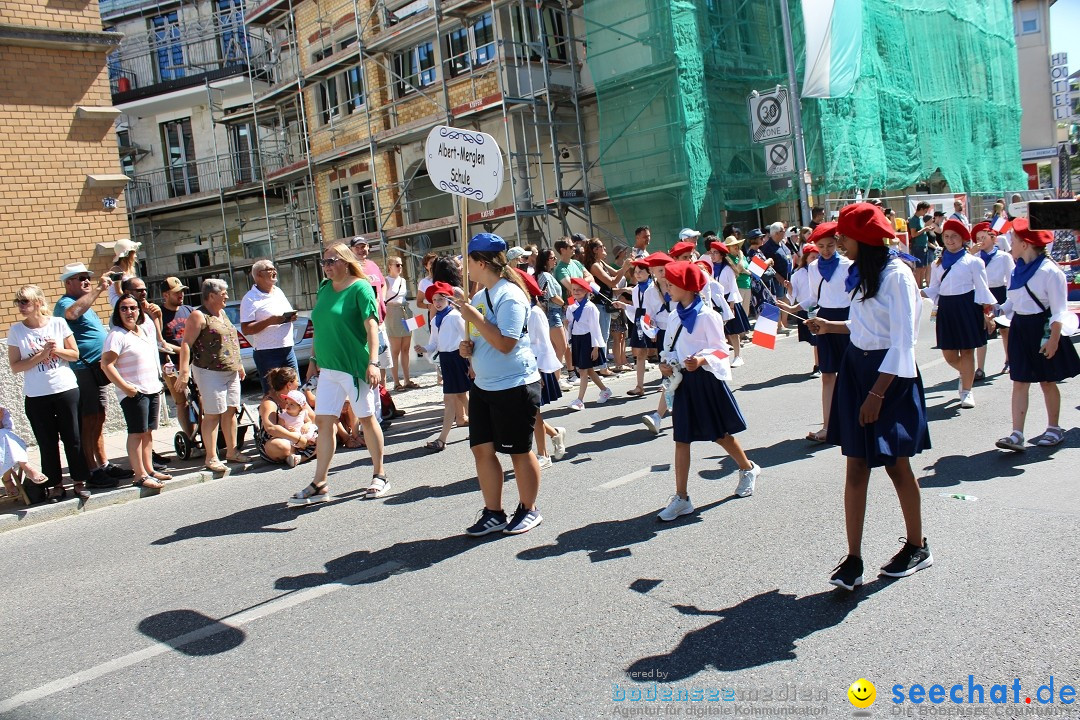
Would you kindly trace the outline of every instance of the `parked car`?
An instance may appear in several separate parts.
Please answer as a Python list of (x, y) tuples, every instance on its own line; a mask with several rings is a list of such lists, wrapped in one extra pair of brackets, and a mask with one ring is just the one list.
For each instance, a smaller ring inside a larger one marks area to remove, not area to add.
[[(293, 324), (294, 350), (301, 373), (302, 378), (304, 375), (305, 369), (311, 357), (313, 342), (313, 326), (306, 311), (301, 311), (305, 314), (298, 314)], [(253, 349), (240, 329), (240, 302), (235, 301), (225, 304), (225, 312), (237, 331), (241, 353), (241, 357), (245, 373), (254, 380), (256, 369), (253, 357)]]

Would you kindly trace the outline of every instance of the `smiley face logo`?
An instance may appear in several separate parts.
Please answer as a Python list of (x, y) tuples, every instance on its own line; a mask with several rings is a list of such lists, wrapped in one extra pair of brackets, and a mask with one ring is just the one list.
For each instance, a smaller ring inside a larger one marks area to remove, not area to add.
[(872, 683), (864, 678), (860, 678), (849, 687), (847, 695), (849, 700), (854, 707), (862, 709), (870, 707), (874, 702), (876, 698), (876, 688)]

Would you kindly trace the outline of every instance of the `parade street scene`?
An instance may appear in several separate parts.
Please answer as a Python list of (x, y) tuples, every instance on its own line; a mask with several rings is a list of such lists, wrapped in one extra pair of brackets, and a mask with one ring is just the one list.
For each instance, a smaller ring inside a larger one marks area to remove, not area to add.
[(347, 719), (898, 717), (1079, 718), (1080, 470), (1080, 98), (1080, 4), (1077, 0), (13, 0), (0, 4), (0, 274), (11, 300), (0, 303), (0, 482), (0, 720)]

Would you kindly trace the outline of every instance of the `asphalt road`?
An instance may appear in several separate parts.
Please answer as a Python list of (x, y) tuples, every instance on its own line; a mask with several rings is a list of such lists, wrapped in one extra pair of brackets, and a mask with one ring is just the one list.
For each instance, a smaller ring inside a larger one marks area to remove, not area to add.
[[(783, 712), (849, 717), (847, 687), (863, 676), (877, 685), (876, 717), (929, 705), (894, 706), (892, 686), (968, 684), (1021, 683), (1020, 704), (1001, 708), (1009, 718), (1037, 707), (1036, 690), (1053, 676), (1056, 690), (1080, 683), (1078, 598), (1078, 382), (1063, 385), (1066, 444), (1013, 456), (994, 449), (992, 441), (1008, 432), (1009, 381), (999, 376), (976, 388), (977, 409), (959, 413), (953, 374), (932, 347), (933, 328), (925, 324), (918, 354), (931, 407), (933, 448), (913, 460), (923, 487), (924, 524), (937, 562), (909, 579), (885, 582), (873, 576), (898, 548), (904, 525), (891, 486), (882, 470), (873, 476), (864, 550), (869, 585), (851, 595), (825, 582), (845, 552), (840, 451), (801, 439), (819, 421), (821, 384), (809, 375), (810, 348), (783, 337), (774, 353), (753, 347), (733, 386), (750, 427), (739, 439), (764, 470), (753, 498), (735, 499), (735, 467), (718, 446), (694, 446), (690, 489), (698, 514), (662, 525), (654, 517), (673, 490), (671, 432), (654, 438), (638, 420), (658, 398), (629, 399), (630, 380), (615, 381), (616, 399), (577, 414), (555, 409), (548, 418), (569, 429), (570, 453), (542, 476), (542, 525), (524, 536), (471, 539), (461, 533), (482, 506), (464, 429), (452, 431), (449, 449), (432, 457), (419, 448), (435, 431), (440, 411), (436, 405), (416, 406), (387, 434), (391, 494), (375, 502), (358, 499), (372, 472), (364, 450), (335, 457), (331, 503), (302, 511), (288, 510), (283, 501), (310, 480), (310, 468), (265, 468), (148, 499), (0, 535), (0, 718), (540, 718), (725, 714), (736, 718)], [(635, 691), (647, 698), (699, 690), (703, 700), (635, 701)], [(1041, 398), (1033, 396), (1029, 436), (1045, 427)], [(1001, 366), (1001, 347), (993, 345), (987, 367)], [(506, 507), (517, 504), (512, 477), (506, 485)]]

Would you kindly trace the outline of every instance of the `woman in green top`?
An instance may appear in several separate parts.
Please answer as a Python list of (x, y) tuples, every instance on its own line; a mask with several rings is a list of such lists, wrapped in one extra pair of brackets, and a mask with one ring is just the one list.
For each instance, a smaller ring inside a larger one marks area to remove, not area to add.
[(751, 294), (751, 275), (748, 269), (749, 262), (742, 250), (743, 240), (729, 235), (724, 241), (730, 251), (729, 256), (734, 262), (736, 270), (736, 283), (741, 295), (744, 312), (749, 313)]
[(313, 353), (308, 369), (309, 379), (318, 372), (315, 407), (318, 432), (315, 475), (312, 483), (289, 499), (289, 506), (302, 506), (327, 501), (329, 497), (326, 480), (329, 465), (335, 451), (336, 440), (335, 425), (346, 401), (350, 402), (362, 425), (367, 446), (371, 454), (374, 475), (364, 497), (369, 499), (383, 495), (389, 487), (383, 468), (383, 434), (373, 414), (381, 375), (378, 365), (378, 311), (373, 287), (348, 246), (337, 242), (325, 251), (321, 262), (326, 278), (320, 286), (310, 318), (314, 328)]

